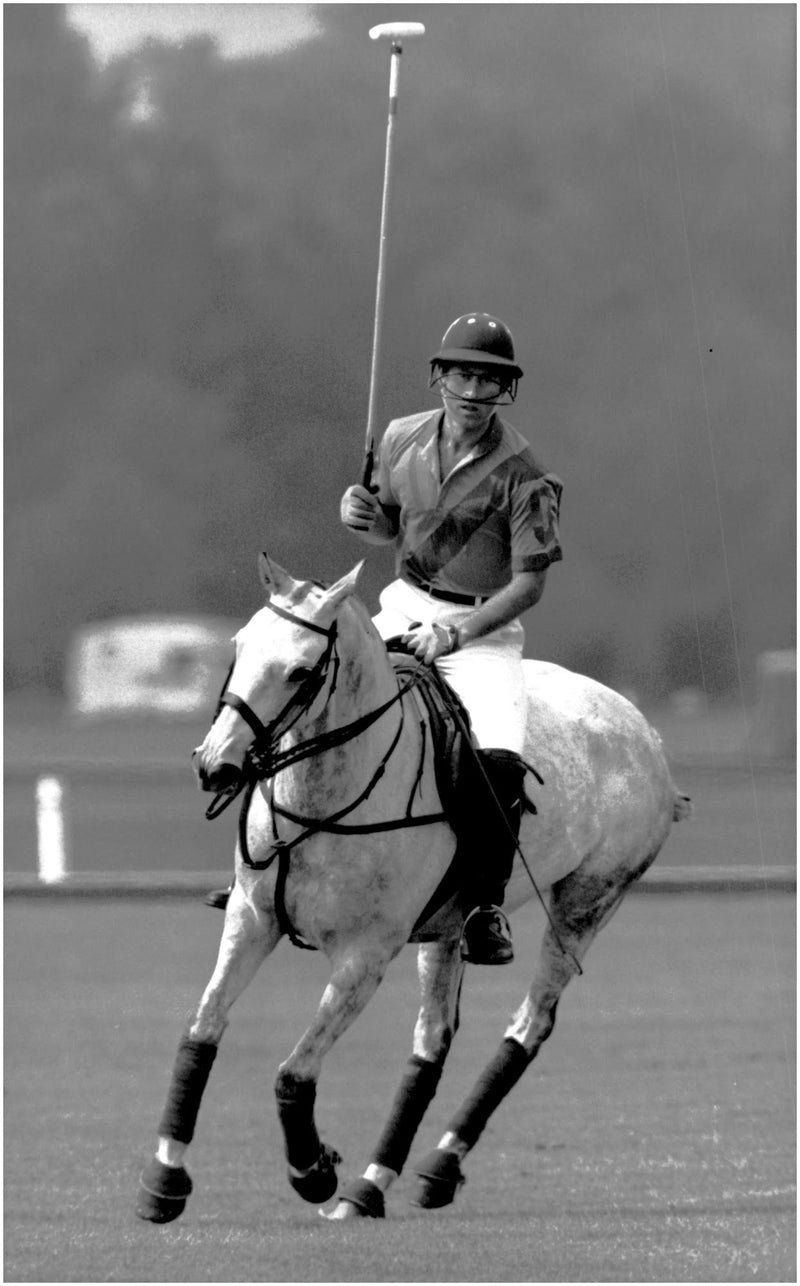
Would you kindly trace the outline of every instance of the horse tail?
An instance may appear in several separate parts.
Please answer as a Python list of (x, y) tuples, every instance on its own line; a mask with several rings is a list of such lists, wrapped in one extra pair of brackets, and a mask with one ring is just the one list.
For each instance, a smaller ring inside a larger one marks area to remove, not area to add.
[(691, 799), (688, 795), (676, 791), (673, 802), (673, 822), (677, 822), (685, 819), (691, 816), (695, 810)]

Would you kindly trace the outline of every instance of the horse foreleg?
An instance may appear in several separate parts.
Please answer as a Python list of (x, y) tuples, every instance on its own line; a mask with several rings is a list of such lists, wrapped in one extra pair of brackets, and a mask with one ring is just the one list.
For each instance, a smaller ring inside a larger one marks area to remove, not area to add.
[(287, 1059), (280, 1066), (275, 1088), (280, 1123), (283, 1131), (290, 1184), (306, 1201), (324, 1202), (334, 1195), (338, 1183), (336, 1168), (341, 1159), (336, 1151), (321, 1142), (314, 1119), (314, 1108), (317, 1085), (323, 1059), (335, 1042), (362, 1011), (381, 981), (394, 951), (382, 945), (350, 947), (347, 953), (334, 960), (334, 967), (314, 1020)]
[(328, 1218), (339, 1220), (363, 1217), (382, 1217), (385, 1211), (384, 1195), (402, 1171), (418, 1128), (436, 1092), (457, 1024), (460, 992), (464, 969), (460, 956), (460, 942), (456, 941), (421, 943), (418, 953), (418, 971), (421, 995), (421, 1005), (414, 1031), (413, 1052), (395, 1098), (386, 1124), (362, 1178), (354, 1181), (343, 1190), (338, 1205)]
[(275, 923), (254, 910), (241, 893), (234, 894), (229, 905), (215, 969), (193, 1019), (179, 1044), (165, 1106), (158, 1129), (159, 1136), (156, 1154), (142, 1173), (136, 1211), (140, 1218), (159, 1223), (172, 1221), (183, 1212), (193, 1185), (182, 1163), (193, 1137), (201, 1101), (227, 1020), (228, 1011), (252, 979), (261, 963), (278, 942), (280, 931)]

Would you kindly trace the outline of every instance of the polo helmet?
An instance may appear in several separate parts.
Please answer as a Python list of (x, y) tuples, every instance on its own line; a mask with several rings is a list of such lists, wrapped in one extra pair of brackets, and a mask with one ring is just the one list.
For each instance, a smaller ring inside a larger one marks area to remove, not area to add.
[(507, 325), (498, 318), (486, 313), (472, 312), (459, 317), (447, 329), (442, 339), (440, 349), (430, 360), (432, 366), (461, 362), (500, 367), (516, 380), (523, 376), (523, 372), (516, 362), (512, 335)]

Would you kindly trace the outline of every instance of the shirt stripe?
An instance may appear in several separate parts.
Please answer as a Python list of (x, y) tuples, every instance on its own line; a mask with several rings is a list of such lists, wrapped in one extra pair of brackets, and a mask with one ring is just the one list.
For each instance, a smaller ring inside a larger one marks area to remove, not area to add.
[(514, 572), (541, 570), (562, 558), (558, 524), (562, 484), (554, 474), (544, 471), (523, 436), (496, 414), (476, 450), (445, 479), (440, 479), (438, 440), (444, 412), (427, 412), (390, 422), (381, 444), (378, 457), (379, 500), (397, 525), (396, 573), (413, 581), (423, 580), (442, 590), (478, 595), (492, 594), (509, 582)]

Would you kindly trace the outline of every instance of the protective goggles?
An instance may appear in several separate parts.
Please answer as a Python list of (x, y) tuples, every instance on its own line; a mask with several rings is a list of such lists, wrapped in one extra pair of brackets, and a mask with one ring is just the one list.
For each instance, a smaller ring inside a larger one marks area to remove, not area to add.
[(443, 395), (477, 404), (500, 404), (503, 398), (509, 403), (513, 402), (516, 395), (517, 378), (503, 377), (490, 372), (484, 367), (451, 366), (443, 369), (437, 365), (432, 368), (431, 387), (437, 387)]

